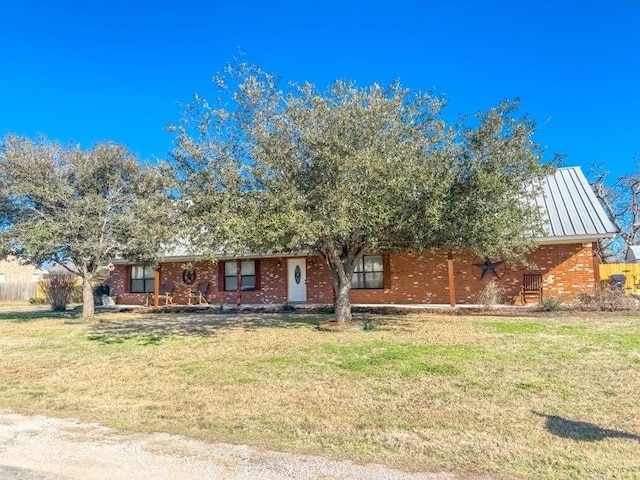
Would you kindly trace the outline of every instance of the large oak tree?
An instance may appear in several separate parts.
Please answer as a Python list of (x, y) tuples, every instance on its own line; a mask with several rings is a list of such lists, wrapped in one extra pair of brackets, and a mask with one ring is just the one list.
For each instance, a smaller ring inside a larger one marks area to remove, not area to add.
[(531, 237), (541, 232), (540, 216), (533, 203), (539, 179), (546, 172), (533, 139), (533, 122), (514, 117), (514, 104), (506, 102), (478, 117), (474, 127), (447, 124), (441, 114), (443, 99), (403, 88), (397, 81), (386, 88), (376, 84), (364, 88), (339, 80), (323, 91), (308, 83), (282, 89), (276, 78), (257, 67), (240, 63), (229, 67), (214, 80), (217, 90), (213, 103), (198, 95), (185, 109), (181, 122), (171, 127), (177, 134), (178, 145), (174, 152), (176, 171), (181, 181), (183, 207), (192, 224), (190, 241), (214, 254), (224, 249), (240, 254), (248, 250), (261, 253), (304, 251), (320, 254), (330, 269), (333, 281), (337, 321), (351, 320), (350, 292), (355, 265), (364, 253), (433, 248), (468, 248), (482, 254), (499, 254), (505, 258), (520, 258), (532, 246)]
[(76, 147), (65, 148), (54, 142), (35, 141), (10, 134), (0, 144), (0, 202), (3, 206), (0, 230), (0, 245), (2, 253), (11, 254), (39, 265), (56, 262), (64, 266), (70, 261), (75, 264), (83, 285), (83, 317), (92, 317), (94, 313), (94, 302), (91, 282), (98, 270), (106, 266), (111, 258), (121, 255), (129, 259), (152, 263), (159, 255), (162, 242), (168, 238), (168, 224), (170, 220), (167, 176), (154, 167), (143, 165), (123, 147), (110, 143), (100, 144), (89, 150), (82, 150)]

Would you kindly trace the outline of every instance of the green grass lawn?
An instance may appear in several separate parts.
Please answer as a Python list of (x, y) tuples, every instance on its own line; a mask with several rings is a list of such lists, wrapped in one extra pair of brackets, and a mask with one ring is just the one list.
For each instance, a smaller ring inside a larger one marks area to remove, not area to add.
[(640, 317), (612, 314), (562, 314), (524, 318), (437, 315), (367, 316), (375, 329), (322, 332), (315, 328), (323, 315), (101, 314), (97, 325), (80, 322), (75, 311), (58, 314), (0, 309), (0, 407), (22, 412), (90, 420), (129, 431), (166, 431), (208, 440), (252, 444), (285, 451), (314, 453), (332, 457), (384, 463), (408, 469), (531, 478), (640, 478)]

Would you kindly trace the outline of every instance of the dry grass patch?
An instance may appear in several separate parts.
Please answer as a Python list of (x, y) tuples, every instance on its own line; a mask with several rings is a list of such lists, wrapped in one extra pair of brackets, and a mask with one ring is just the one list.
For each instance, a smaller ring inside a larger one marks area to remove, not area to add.
[(227, 441), (398, 465), (413, 469), (499, 474), (532, 478), (639, 478), (640, 424), (640, 317), (569, 314), (523, 318), (422, 315), (389, 316), (361, 315), (358, 320), (370, 320), (376, 328), (366, 331), (320, 332), (315, 326), (329, 317), (321, 315), (103, 314), (98, 325), (71, 323), (66, 318), (6, 319), (0, 311), (0, 364), (4, 379), (0, 392), (0, 406), (20, 411), (80, 418), (131, 431), (167, 431), (213, 441)]

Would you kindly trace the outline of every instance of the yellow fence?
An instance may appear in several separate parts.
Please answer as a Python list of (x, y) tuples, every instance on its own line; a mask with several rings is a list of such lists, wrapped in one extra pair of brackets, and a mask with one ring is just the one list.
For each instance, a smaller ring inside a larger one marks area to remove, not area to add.
[(625, 286), (625, 292), (635, 294), (640, 292), (640, 263), (612, 263), (608, 264), (600, 264), (599, 272), (601, 280), (605, 281), (609, 279), (611, 275), (625, 275), (626, 279)]

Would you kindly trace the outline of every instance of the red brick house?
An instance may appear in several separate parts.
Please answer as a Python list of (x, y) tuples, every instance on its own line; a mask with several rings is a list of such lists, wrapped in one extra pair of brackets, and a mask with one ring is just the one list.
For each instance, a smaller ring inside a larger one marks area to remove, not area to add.
[[(504, 290), (507, 304), (523, 300), (523, 288), (532, 289), (535, 296), (557, 296), (569, 301), (582, 292), (591, 293), (599, 286), (598, 265), (595, 244), (600, 238), (611, 236), (615, 231), (579, 167), (557, 169), (555, 174), (545, 179), (543, 193), (537, 200), (545, 216), (546, 235), (536, 240), (538, 247), (531, 252), (528, 259), (535, 269), (497, 259), (483, 259), (464, 251), (427, 250), (421, 253), (398, 253), (387, 255), (365, 255), (354, 273), (351, 299), (354, 304), (475, 304), (487, 282), (494, 278)], [(111, 292), (118, 304), (151, 304), (155, 301), (163, 303), (159, 293), (169, 290), (175, 304), (186, 304), (203, 300), (210, 304), (282, 304), (288, 302), (319, 304), (333, 304), (333, 288), (329, 270), (321, 257), (308, 253), (268, 256), (220, 257), (217, 264), (177, 252), (164, 258), (157, 269), (115, 260), (110, 280)], [(193, 270), (184, 269), (191, 262)], [(199, 285), (202, 297), (196, 291)]]

